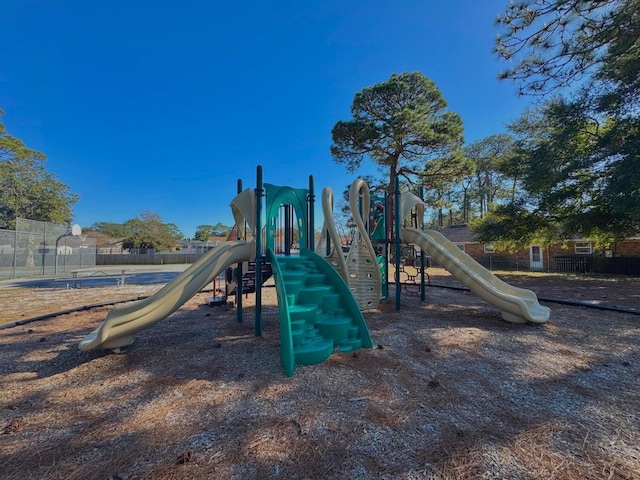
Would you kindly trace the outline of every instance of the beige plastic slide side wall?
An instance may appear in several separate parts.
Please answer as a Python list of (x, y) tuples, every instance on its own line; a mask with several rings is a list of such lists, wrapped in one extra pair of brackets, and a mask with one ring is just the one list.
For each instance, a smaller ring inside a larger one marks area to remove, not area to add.
[(550, 309), (539, 304), (535, 293), (529, 290), (515, 287), (501, 280), (488, 270), (483, 267), (440, 233), (433, 230), (422, 231), (414, 228), (402, 228), (401, 232), (402, 242), (415, 244), (425, 251), (454, 276), (477, 295), (492, 305), (500, 309), (503, 319), (515, 323), (544, 323), (548, 321), (550, 316)]
[[(333, 215), (333, 190), (329, 187), (325, 187), (322, 192), (322, 206), (324, 222), (321, 235), (316, 246), (315, 252), (331, 264), (348, 284), (348, 277), (345, 256), (342, 250), (342, 244), (338, 234)], [(330, 252), (326, 251), (327, 240), (330, 240)]]
[[(239, 238), (255, 237), (255, 192), (251, 189), (246, 189), (240, 193), (230, 202), (230, 206), (238, 231)], [(249, 230), (245, 229), (245, 222)]]
[(255, 257), (255, 243), (251, 241), (238, 240), (224, 243), (218, 246), (203, 256), (175, 279), (151, 296), (143, 300), (120, 306), (111, 310), (102, 324), (82, 340), (79, 345), (80, 350), (90, 350), (98, 348), (107, 349), (116, 349), (130, 345), (133, 341), (136, 333), (153, 325), (171, 314), (209, 283), (229, 266), (236, 263), (250, 260)]

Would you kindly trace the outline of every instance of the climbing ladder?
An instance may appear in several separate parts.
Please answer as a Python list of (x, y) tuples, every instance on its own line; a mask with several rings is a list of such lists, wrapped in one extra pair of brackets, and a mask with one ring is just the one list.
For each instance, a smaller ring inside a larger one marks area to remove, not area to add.
[(335, 352), (349, 352), (362, 348), (369, 348), (373, 347), (368, 328), (358, 304), (350, 293), (348, 286), (330, 264), (313, 252), (303, 249), (299, 256), (275, 256), (270, 249), (268, 257), (272, 265), (278, 299), (280, 324), (281, 354), (286, 376), (292, 376), (295, 364), (308, 365), (322, 362)]
[[(256, 277), (256, 261), (249, 261), (247, 269), (242, 276), (242, 293), (255, 293), (256, 289), (255, 281)], [(227, 297), (235, 294), (237, 285), (236, 275), (228, 273), (225, 293)], [(262, 270), (261, 280), (263, 285), (272, 276), (272, 272), (270, 263), (265, 261), (263, 255), (263, 261), (261, 265), (261, 272)]]

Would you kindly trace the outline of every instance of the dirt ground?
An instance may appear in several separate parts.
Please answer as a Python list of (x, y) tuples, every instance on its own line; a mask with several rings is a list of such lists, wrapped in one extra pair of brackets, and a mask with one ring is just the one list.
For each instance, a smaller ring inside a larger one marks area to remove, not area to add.
[[(552, 319), (545, 325), (516, 325), (502, 321), (498, 311), (467, 291), (428, 287), (423, 303), (414, 285), (403, 286), (401, 310), (395, 311), (394, 289), (378, 309), (364, 313), (376, 348), (335, 355), (320, 365), (297, 367), (293, 377), (285, 378), (280, 364), (277, 308), (273, 287), (263, 290), (263, 337), (254, 337), (254, 296), (246, 298), (243, 323), (236, 322), (236, 308), (205, 306), (205, 294), (198, 294), (167, 319), (140, 334), (125, 354), (79, 351), (76, 344), (102, 321), (110, 307), (101, 307), (0, 330), (0, 476), (4, 479), (261, 479), (265, 478), (330, 479), (464, 479), (475, 478), (640, 479), (640, 315), (549, 303)], [(499, 275), (507, 282), (534, 290), (539, 296), (640, 310), (640, 279), (573, 277), (542, 275)], [(0, 312), (5, 323), (38, 315), (41, 303), (49, 312), (116, 298), (148, 294), (159, 287), (124, 286), (89, 289), (36, 291), (17, 289), (10, 295), (0, 290)], [(429, 270), (433, 284), (458, 285), (446, 272)]]

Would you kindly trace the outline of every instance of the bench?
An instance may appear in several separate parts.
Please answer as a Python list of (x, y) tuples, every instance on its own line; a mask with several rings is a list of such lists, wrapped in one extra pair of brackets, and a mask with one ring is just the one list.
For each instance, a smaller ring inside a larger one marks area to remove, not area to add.
[[(81, 270), (71, 271), (72, 277), (71, 279), (56, 279), (56, 281), (68, 281), (67, 288), (71, 288), (70, 285), (74, 288), (79, 288), (82, 286), (82, 282), (86, 280), (94, 280), (115, 279), (117, 285), (123, 285), (126, 283), (126, 279), (133, 275), (126, 275), (126, 270), (122, 269), (120, 273), (116, 273), (103, 270)], [(80, 275), (84, 273), (89, 273), (86, 275)]]

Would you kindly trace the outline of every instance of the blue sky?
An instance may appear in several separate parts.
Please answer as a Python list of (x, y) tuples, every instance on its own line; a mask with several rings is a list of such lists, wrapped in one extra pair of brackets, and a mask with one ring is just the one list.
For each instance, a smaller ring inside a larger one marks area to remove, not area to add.
[[(47, 155), (47, 168), (81, 197), (74, 209), (74, 222), (86, 228), (98, 220), (121, 223), (148, 210), (159, 214), (165, 222), (175, 223), (187, 237), (194, 235), (197, 224), (233, 223), (228, 203), (236, 193), (236, 180), (242, 177), (245, 187), (255, 185), (255, 167), (262, 164), (266, 182), (304, 188), (313, 174), (317, 191), (328, 185), (338, 194), (356, 177), (330, 159), (331, 129), (338, 120), (348, 120), (353, 95), (364, 87), (386, 81), (394, 72), (420, 71), (437, 83), (452, 111), (462, 115), (467, 143), (505, 130), (505, 125), (519, 116), (530, 100), (518, 98), (513, 84), (496, 80), (503, 65), (491, 52), (497, 32), (492, 21), (503, 11), (509, 0), (289, 1), (272, 2), (146, 1), (121, 1), (23, 0), (2, 2), (2, 41), (0, 45), (0, 106), (5, 112), (3, 120), (9, 132)], [(375, 166), (366, 161), (359, 174), (375, 173)]]

